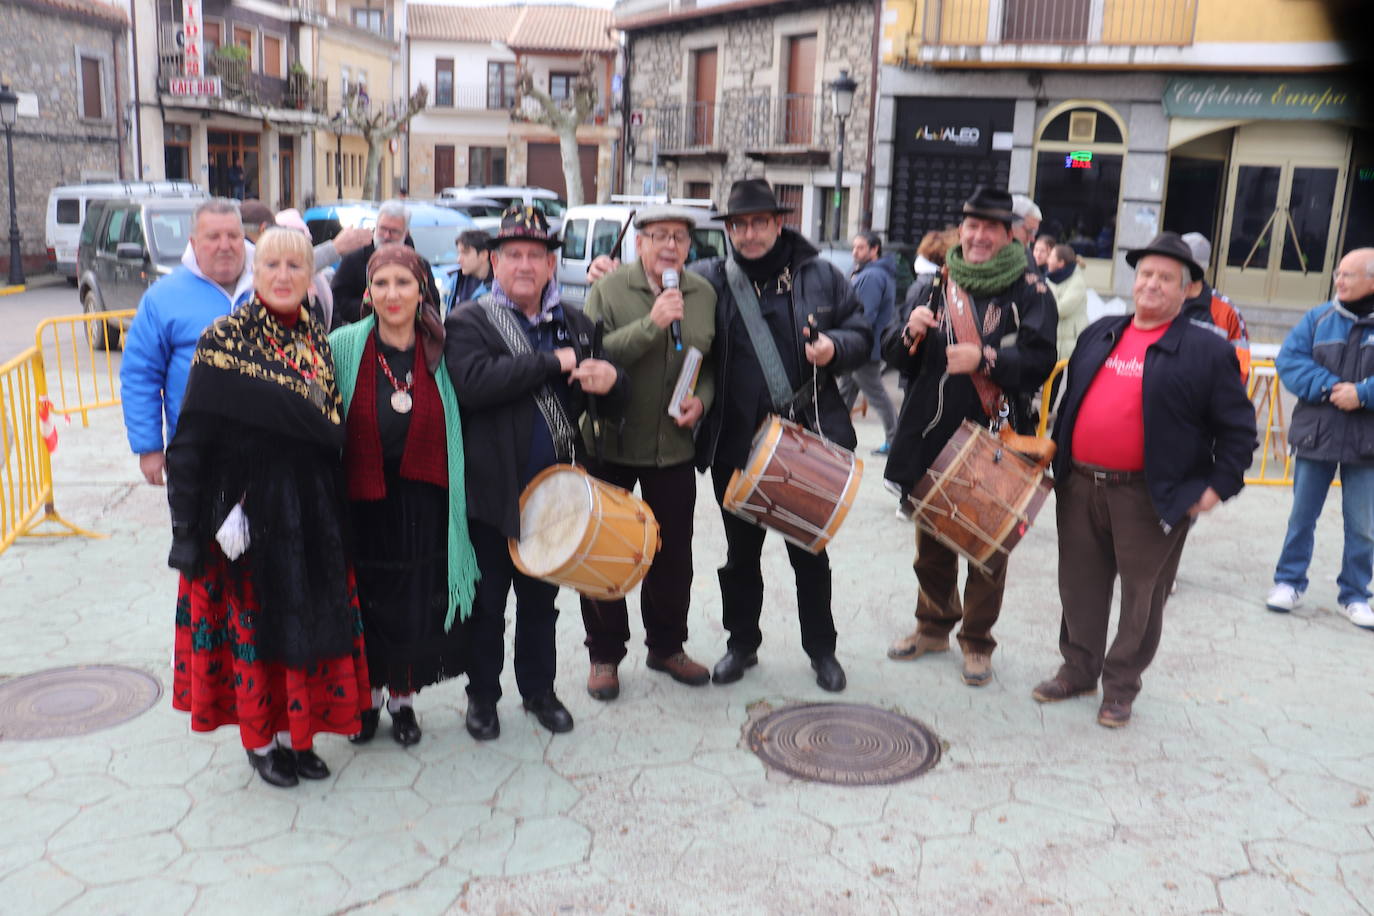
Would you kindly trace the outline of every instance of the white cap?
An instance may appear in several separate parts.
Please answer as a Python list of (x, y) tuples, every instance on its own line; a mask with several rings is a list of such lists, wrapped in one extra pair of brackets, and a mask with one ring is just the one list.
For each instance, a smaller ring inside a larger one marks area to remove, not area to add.
[(1181, 236), (1182, 241), (1187, 245), (1191, 252), (1195, 261), (1206, 271), (1211, 258), (1211, 245), (1208, 239), (1199, 232), (1189, 232)]

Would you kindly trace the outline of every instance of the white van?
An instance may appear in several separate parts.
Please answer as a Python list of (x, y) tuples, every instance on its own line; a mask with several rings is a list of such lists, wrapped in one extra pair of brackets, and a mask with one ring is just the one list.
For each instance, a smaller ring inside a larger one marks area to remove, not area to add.
[[(599, 204), (571, 207), (566, 211), (562, 228), (557, 275), (562, 300), (580, 306), (585, 300), (588, 288), (587, 270), (597, 255), (608, 254), (628, 264), (637, 259), (634, 228), (625, 229), (618, 250), (613, 250), (617, 239), (634, 212), (647, 206), (661, 205), (665, 202), (660, 198), (636, 203)], [(724, 223), (711, 217), (711, 201), (691, 199), (673, 199), (671, 204), (692, 212), (697, 219), (687, 263), (726, 254)]]
[(50, 193), (47, 206), (45, 234), (47, 258), (50, 264), (74, 286), (77, 281), (77, 253), (81, 228), (86, 215), (88, 201), (96, 199), (126, 198), (148, 196), (190, 198), (203, 198), (209, 195), (190, 181), (170, 180), (150, 182), (104, 182), (56, 187)]

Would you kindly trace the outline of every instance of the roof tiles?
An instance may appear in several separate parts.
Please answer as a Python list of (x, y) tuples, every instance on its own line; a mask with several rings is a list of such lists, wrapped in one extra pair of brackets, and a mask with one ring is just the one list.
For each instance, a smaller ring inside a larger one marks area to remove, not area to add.
[(612, 12), (608, 9), (563, 5), (538, 5), (466, 7), (411, 3), (408, 7), (408, 26), (412, 38), (472, 42), (499, 41), (518, 51), (583, 51), (610, 52), (617, 49), (618, 43), (612, 36)]

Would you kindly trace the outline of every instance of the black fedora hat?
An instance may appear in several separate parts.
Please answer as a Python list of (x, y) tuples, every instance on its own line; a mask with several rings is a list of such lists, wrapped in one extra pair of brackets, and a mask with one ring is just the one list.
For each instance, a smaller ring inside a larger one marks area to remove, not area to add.
[(500, 225), (497, 234), (488, 241), (488, 249), (497, 250), (505, 241), (532, 241), (544, 244), (550, 252), (560, 247), (561, 242), (556, 233), (551, 232), (546, 216), (538, 208), (515, 202), (502, 213)]
[(1165, 256), (1176, 260), (1187, 266), (1192, 282), (1203, 279), (1204, 270), (1194, 259), (1190, 248), (1176, 232), (1166, 231), (1159, 234), (1144, 247), (1129, 250), (1124, 258), (1130, 267), (1135, 268), (1140, 258), (1151, 254)]
[(1006, 190), (985, 185), (976, 186), (972, 196), (963, 205), (962, 211), (964, 215), (978, 217), (998, 221), (1008, 225), (1021, 219), (1014, 211), (1012, 195)]
[(733, 182), (725, 207), (717, 211), (714, 217), (724, 220), (739, 215), (755, 213), (791, 213), (793, 208), (779, 205), (773, 189), (764, 179), (744, 179)]

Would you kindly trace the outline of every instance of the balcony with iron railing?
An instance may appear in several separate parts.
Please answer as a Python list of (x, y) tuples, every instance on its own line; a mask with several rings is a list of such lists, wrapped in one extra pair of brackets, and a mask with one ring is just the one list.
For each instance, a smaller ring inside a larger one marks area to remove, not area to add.
[(971, 48), (985, 49), (986, 53), (976, 55), (994, 60), (1009, 58), (1027, 59), (1028, 46), (1059, 46), (1081, 56), (1087, 48), (1105, 49), (1100, 53), (1113, 57), (1140, 47), (1185, 47), (1194, 41), (1198, 0), (924, 0), (913, 30), (919, 32), (923, 60), (969, 60)]
[(730, 148), (737, 148), (754, 158), (787, 158), (824, 161), (833, 145), (834, 128), (828, 95), (788, 93), (757, 93), (722, 101), (670, 102), (653, 110), (653, 123), (660, 152), (670, 156), (724, 157)]
[[(249, 60), (220, 53), (209, 53), (204, 58), (205, 77), (218, 77), (223, 95), (216, 97), (204, 97), (208, 104), (215, 105), (226, 101), (260, 107), (292, 109), (317, 113), (326, 113), (327, 81), (312, 77), (302, 70), (294, 69), (284, 79), (253, 71)], [(168, 93), (173, 80), (184, 76), (184, 51), (173, 42), (164, 42), (159, 49), (158, 64), (158, 87), (160, 92)]]

